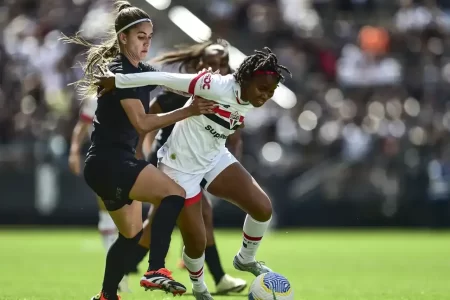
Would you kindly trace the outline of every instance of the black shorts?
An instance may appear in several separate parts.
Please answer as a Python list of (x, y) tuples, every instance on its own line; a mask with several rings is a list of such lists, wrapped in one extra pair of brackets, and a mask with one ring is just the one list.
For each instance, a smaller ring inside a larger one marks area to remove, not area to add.
[(132, 152), (121, 150), (110, 150), (103, 153), (97, 153), (88, 157), (85, 164), (84, 173), (84, 177), (86, 182), (91, 188), (103, 201), (107, 210), (112, 211), (118, 210), (124, 206), (133, 202), (133, 200), (129, 198), (129, 194), (138, 176), (141, 172), (149, 163), (143, 160), (137, 160)]

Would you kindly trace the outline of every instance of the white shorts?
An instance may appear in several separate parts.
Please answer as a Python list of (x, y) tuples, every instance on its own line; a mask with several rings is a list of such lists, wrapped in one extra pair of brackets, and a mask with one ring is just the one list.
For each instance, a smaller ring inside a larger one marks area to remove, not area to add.
[(201, 200), (201, 189), (207, 190), (210, 183), (225, 169), (229, 166), (238, 161), (228, 150), (222, 154), (220, 158), (214, 167), (209, 171), (204, 173), (194, 174), (185, 173), (172, 168), (162, 163), (158, 163), (158, 168), (167, 175), (179, 185), (186, 191), (186, 205), (192, 204), (197, 202)]

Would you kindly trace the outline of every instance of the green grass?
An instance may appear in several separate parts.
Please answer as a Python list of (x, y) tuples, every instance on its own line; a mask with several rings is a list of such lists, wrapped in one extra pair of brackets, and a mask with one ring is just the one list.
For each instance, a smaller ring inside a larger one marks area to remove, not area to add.
[[(274, 269), (287, 277), (295, 290), (295, 300), (443, 300), (450, 299), (450, 233), (383, 231), (281, 231), (272, 233), (264, 239), (258, 257)], [(104, 260), (104, 252), (99, 238), (94, 230), (20, 230), (0, 229), (0, 300), (86, 300), (99, 291), (103, 272)], [(234, 276), (241, 276), (250, 282), (253, 276), (234, 271), (231, 264), (232, 259), (241, 243), (239, 231), (217, 231), (217, 240), (225, 270)], [(133, 294), (124, 294), (124, 300), (150, 299), (173, 299), (160, 292), (144, 292), (138, 285), (138, 276), (132, 278)], [(174, 276), (189, 285), (188, 277), (183, 271), (176, 270), (175, 265), (179, 256), (180, 242), (178, 233), (173, 240), (173, 245), (168, 261), (168, 267), (175, 271)], [(246, 293), (225, 297), (215, 297), (216, 300), (246, 299)], [(207, 274), (208, 285), (214, 289), (210, 276)], [(183, 296), (187, 299), (193, 299), (192, 296)]]

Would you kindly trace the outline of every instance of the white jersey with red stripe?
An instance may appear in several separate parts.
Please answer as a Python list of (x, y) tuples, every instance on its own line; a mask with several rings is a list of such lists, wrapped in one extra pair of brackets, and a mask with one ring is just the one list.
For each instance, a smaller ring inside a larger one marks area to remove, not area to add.
[[(222, 76), (209, 74), (201, 74), (192, 80), (189, 86), (189, 93), (201, 96), (214, 101), (218, 104), (214, 114), (196, 116), (177, 122), (165, 145), (158, 152), (158, 157), (160, 162), (172, 168), (185, 173), (194, 174), (204, 173), (210, 171), (215, 165), (225, 151), (227, 151), (225, 145), (227, 137), (240, 127), (244, 120), (246, 113), (254, 107), (249, 103), (240, 100), (240, 88), (233, 75)], [(190, 105), (192, 99), (185, 104)]]
[[(162, 72), (144, 72), (129, 74), (115, 74), (115, 84), (117, 88), (131, 88), (148, 85), (162, 85), (172, 89), (199, 96), (216, 102), (218, 106), (213, 114), (191, 117), (177, 123), (165, 145), (158, 152), (159, 162), (175, 170), (189, 174), (197, 174), (206, 173), (213, 169), (222, 156), (228, 151), (225, 146), (226, 138), (236, 130), (244, 121), (246, 113), (253, 108), (251, 104), (240, 99), (241, 90), (233, 75), (224, 76), (205, 72), (198, 74), (182, 74)], [(190, 100), (185, 105), (190, 105)]]

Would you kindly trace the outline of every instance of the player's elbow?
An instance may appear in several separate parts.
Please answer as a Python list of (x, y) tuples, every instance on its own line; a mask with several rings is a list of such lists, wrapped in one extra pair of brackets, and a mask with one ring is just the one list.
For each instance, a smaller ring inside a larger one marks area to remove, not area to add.
[(149, 125), (146, 119), (146, 115), (139, 115), (135, 120), (133, 123), (133, 125), (140, 136), (142, 136), (146, 134), (147, 132), (151, 131), (151, 128), (149, 128)]
[(149, 114), (145, 114), (141, 116), (140, 116), (135, 127), (136, 129), (140, 135), (145, 135), (149, 132), (151, 132), (157, 130), (161, 128), (161, 125), (155, 117), (155, 115)]

